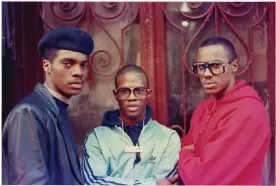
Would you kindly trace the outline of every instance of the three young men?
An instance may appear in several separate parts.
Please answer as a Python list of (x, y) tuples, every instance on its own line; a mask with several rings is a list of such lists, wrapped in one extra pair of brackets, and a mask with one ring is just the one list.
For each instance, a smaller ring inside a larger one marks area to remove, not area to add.
[(202, 102), (197, 108), (192, 118), (190, 132), (182, 141), (182, 147), (181, 151), (179, 138), (176, 132), (163, 126), (151, 119), (152, 109), (147, 104), (151, 91), (147, 74), (139, 67), (135, 65), (126, 65), (119, 70), (115, 78), (115, 89), (113, 93), (121, 109), (106, 112), (103, 118), (102, 126), (95, 128), (87, 137), (84, 144), (81, 172), (75, 145), (69, 123), (67, 110), (69, 97), (79, 94), (87, 76), (88, 56), (93, 50), (93, 41), (89, 34), (74, 28), (60, 28), (50, 32), (43, 37), (39, 44), (39, 50), (43, 60), (43, 66), (45, 73), (45, 83), (37, 85), (33, 92), (16, 105), (9, 115), (4, 125), (3, 132), (3, 184), (83, 184), (145, 184), (149, 185), (154, 184), (166, 185), (173, 184), (177, 178), (177, 160), (179, 176), (185, 184), (261, 184), (262, 168), (265, 154), (268, 149), (271, 136), (268, 118), (261, 100), (254, 89), (246, 85), (244, 80), (235, 81), (235, 74), (238, 68), (238, 58), (233, 45), (229, 40), (219, 37), (210, 38), (203, 42), (198, 51), (196, 61), (193, 65), (193, 73), (199, 77), (203, 87), (210, 98)]

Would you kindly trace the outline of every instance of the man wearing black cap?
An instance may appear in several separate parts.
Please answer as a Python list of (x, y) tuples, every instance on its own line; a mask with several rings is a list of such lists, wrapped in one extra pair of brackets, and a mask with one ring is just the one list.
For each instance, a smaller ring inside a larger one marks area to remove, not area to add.
[(14, 184), (18, 185), (39, 184), (52, 184), (50, 185), (63, 184), (69, 185), (76, 184), (82, 184), (80, 173), (80, 167), (75, 143), (73, 138), (67, 111), (68, 101), (71, 96), (79, 94), (82, 88), (87, 75), (88, 59), (89, 54), (92, 52), (94, 45), (93, 41), (89, 34), (79, 29), (66, 27), (53, 30), (47, 33), (40, 41), (38, 46), (40, 54), (43, 59), (43, 68), (45, 72), (45, 80), (44, 84), (37, 84), (33, 92), (23, 99), (20, 103), (16, 105), (8, 116), (4, 125), (2, 138), (3, 142), (2, 152), (3, 156), (3, 184)]

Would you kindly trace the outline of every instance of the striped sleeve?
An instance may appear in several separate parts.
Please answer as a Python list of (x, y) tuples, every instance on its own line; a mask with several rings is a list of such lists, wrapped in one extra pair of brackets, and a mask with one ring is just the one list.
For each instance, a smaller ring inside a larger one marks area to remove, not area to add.
[(174, 130), (173, 133), (170, 137), (169, 142), (163, 155), (162, 154), (162, 158), (157, 168), (156, 173), (156, 178), (168, 178), (172, 177), (177, 174), (177, 164), (179, 157), (179, 153), (181, 145), (180, 143), (180, 139), (178, 135)]
[(180, 144), (180, 139), (178, 135), (174, 130), (172, 134), (169, 138), (169, 141), (163, 154), (159, 164), (157, 167), (154, 177), (150, 177), (146, 179), (137, 181), (133, 184), (136, 185), (156, 185), (156, 181), (163, 178), (170, 178), (176, 175), (177, 173), (177, 164), (179, 156)]

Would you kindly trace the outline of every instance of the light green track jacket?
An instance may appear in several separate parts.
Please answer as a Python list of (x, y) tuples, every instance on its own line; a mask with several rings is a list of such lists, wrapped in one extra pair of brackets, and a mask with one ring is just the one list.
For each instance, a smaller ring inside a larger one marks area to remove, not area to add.
[(141, 160), (140, 162), (134, 165), (134, 162), (136, 157), (136, 153), (129, 153), (125, 152), (125, 146), (133, 146), (133, 143), (129, 136), (125, 133), (121, 127), (114, 125), (114, 127), (104, 126), (100, 126), (96, 128), (88, 135), (82, 148), (83, 152), (81, 170), (83, 179), (85, 184), (108, 185), (155, 185), (157, 180), (161, 178), (172, 177), (177, 173), (177, 163), (179, 155), (180, 146), (180, 140), (178, 135), (175, 131), (168, 128), (151, 119), (150, 119), (144, 127), (138, 140), (142, 151), (140, 154)]

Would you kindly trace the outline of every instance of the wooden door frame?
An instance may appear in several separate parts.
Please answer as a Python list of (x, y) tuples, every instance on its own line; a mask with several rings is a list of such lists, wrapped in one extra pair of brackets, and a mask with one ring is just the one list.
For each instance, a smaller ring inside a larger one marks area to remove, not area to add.
[(7, 87), (3, 87), (3, 92), (6, 89), (12, 93), (6, 97), (2, 98), (7, 100), (3, 106), (2, 104), (2, 110), (3, 108), (5, 115), (1, 117), (4, 124), (5, 119), (10, 111), (21, 99), (32, 91), (37, 82), (42, 82), (44, 78), (44, 75), (42, 67), (42, 61), (39, 55), (37, 46), (39, 41), (43, 34), (42, 24), (38, 11), (38, 2), (7, 2), (9, 11), (9, 23), (11, 28), (11, 32), (10, 34), (14, 35), (14, 39), (13, 43), (14, 47), (14, 59), (9, 62), (12, 63), (12, 69), (9, 69), (13, 77), (11, 81), (6, 83), (11, 83), (11, 85)]
[(150, 81), (150, 86), (152, 90), (152, 95), (150, 99), (150, 104), (154, 111), (153, 119), (157, 120), (162, 124), (169, 127), (168, 118), (168, 99), (167, 78), (166, 65), (165, 58), (166, 60), (165, 45), (165, 36), (164, 17), (163, 10), (164, 12), (165, 3), (142, 2), (140, 5), (140, 16), (141, 36), (142, 44), (140, 49), (141, 53), (141, 66), (147, 73), (149, 77)]

